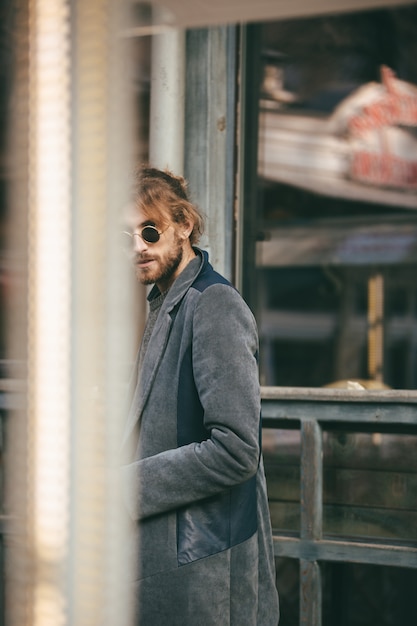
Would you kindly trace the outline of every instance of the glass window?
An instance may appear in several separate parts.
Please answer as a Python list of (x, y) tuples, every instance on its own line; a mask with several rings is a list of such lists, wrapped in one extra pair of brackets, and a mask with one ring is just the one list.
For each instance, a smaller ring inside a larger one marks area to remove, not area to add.
[(271, 22), (261, 26), (261, 79), (258, 145), (258, 176), (253, 235), (257, 238), (255, 264), (244, 267), (252, 287), (246, 294), (258, 317), (261, 344), (261, 380), (264, 385), (297, 386), (346, 386), (349, 380), (359, 385), (417, 389), (417, 316), (415, 274), (417, 267), (417, 44), (417, 7), (407, 7)]

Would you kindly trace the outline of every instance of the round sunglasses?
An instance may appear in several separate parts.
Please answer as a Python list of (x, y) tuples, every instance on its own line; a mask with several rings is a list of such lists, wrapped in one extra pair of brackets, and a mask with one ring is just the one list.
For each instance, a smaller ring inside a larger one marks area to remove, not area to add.
[(131, 233), (127, 231), (123, 231), (122, 234), (126, 244), (133, 245), (133, 241), (135, 236), (139, 236), (147, 243), (156, 243), (160, 240), (160, 236), (168, 229), (163, 230), (165, 231), (159, 231), (155, 226), (149, 225), (145, 225), (140, 232)]

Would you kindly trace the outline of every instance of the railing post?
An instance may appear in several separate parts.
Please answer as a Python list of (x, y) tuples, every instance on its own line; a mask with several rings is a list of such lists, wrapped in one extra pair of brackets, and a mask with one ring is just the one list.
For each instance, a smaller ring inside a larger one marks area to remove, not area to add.
[(321, 575), (321, 569), (318, 561), (312, 561), (300, 560), (300, 626), (321, 626), (322, 622), (321, 609), (322, 598)]
[[(322, 525), (323, 477), (322, 458), (323, 454), (322, 445), (322, 432), (319, 423), (315, 420), (307, 420), (301, 422), (301, 540), (308, 541), (320, 540), (322, 536)], [(300, 563), (300, 626), (321, 626), (322, 620), (322, 593), (320, 564), (316, 561), (302, 559)]]

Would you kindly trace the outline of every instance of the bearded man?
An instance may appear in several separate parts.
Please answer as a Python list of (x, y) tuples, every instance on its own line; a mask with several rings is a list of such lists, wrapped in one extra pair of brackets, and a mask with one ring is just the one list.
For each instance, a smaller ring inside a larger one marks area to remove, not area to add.
[(149, 294), (149, 314), (138, 356), (133, 397), (125, 434), (125, 443), (131, 451), (131, 461), (123, 468), (126, 503), (137, 532), (138, 565), (134, 582), (138, 625), (147, 626), (277, 626), (279, 618), (271, 529), (260, 443), (260, 393), (258, 373), (258, 336), (254, 317), (237, 290), (210, 265), (207, 253), (196, 246), (202, 232), (203, 220), (197, 208), (189, 201), (184, 179), (167, 171), (146, 167), (139, 170), (135, 198), (128, 216), (126, 233), (137, 277), (141, 283), (154, 285)]

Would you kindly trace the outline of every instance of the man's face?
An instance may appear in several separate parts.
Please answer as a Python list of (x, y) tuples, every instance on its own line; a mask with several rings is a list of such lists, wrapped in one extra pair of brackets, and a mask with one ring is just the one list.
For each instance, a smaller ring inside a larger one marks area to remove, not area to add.
[[(133, 209), (127, 217), (127, 229), (133, 235), (131, 252), (137, 278), (143, 284), (152, 284), (156, 283), (161, 292), (169, 288), (175, 279), (184, 268), (184, 251), (190, 248), (188, 237), (183, 237), (178, 232), (175, 224), (166, 220), (146, 216), (137, 209)], [(159, 234), (159, 240), (154, 243), (145, 241), (141, 233), (146, 226), (154, 226)]]

